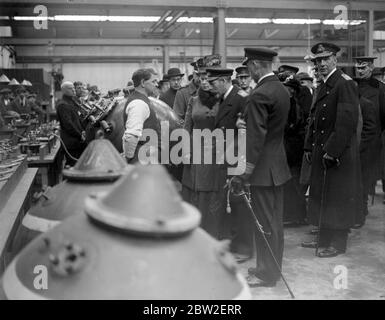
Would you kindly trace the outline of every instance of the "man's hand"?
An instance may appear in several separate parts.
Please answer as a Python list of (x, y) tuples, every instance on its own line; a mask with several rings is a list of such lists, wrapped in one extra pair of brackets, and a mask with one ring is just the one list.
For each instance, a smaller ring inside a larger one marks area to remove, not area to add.
[(325, 169), (329, 169), (334, 167), (338, 167), (340, 164), (339, 160), (338, 159), (331, 156), (326, 153), (325, 153), (322, 160), (323, 165)]
[(313, 163), (312, 162), (312, 152), (310, 151), (305, 151), (304, 153), (305, 159), (308, 163), (309, 164)]
[(81, 141), (84, 142), (85, 142), (86, 138), (86, 134), (85, 131), (82, 131), (81, 134)]
[(252, 174), (242, 174), (244, 175), (234, 176), (231, 181), (231, 185), (232, 189), (235, 194), (240, 194), (245, 189), (244, 187), (249, 185), (249, 179), (251, 175)]

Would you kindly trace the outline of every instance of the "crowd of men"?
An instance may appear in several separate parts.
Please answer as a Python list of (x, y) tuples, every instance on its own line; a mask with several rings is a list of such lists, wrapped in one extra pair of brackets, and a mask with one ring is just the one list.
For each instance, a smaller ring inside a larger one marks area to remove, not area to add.
[(4, 88), (0, 90), (0, 128), (6, 125), (7, 123), (6, 119), (17, 119), (21, 118), (28, 119), (33, 117), (37, 117), (41, 121), (43, 120), (46, 113), (43, 109), (40, 103), (37, 99), (37, 94), (29, 91), (23, 86), (18, 86), (16, 90), (12, 91), (12, 90), (8, 88)]
[[(130, 164), (139, 161), (138, 150), (145, 142), (140, 138), (145, 128), (158, 129), (159, 124), (149, 98), (153, 96), (168, 104), (185, 124), (186, 129), (197, 128), (246, 130), (246, 171), (241, 175), (230, 177), (232, 191), (249, 190), (252, 206), (262, 229), (254, 228), (249, 209), (235, 197), (226, 200), (231, 206), (233, 218), (215, 216), (218, 210), (227, 204), (218, 186), (213, 187), (212, 180), (221, 179), (222, 171), (204, 167), (187, 167), (172, 172), (185, 188), (183, 198), (207, 212), (203, 218), (208, 232), (219, 238), (231, 238), (232, 250), (240, 263), (251, 258), (256, 248), (257, 267), (249, 269), (249, 285), (254, 286), (274, 286), (279, 279), (284, 247), (283, 223), (312, 224), (316, 239), (302, 242), (303, 247), (317, 249), (317, 256), (321, 258), (335, 257), (346, 252), (349, 229), (363, 227), (368, 211), (368, 196), (373, 193), (377, 181), (383, 177), (384, 158), (381, 153), (385, 126), (385, 85), (382, 81), (383, 70), (374, 68), (375, 57), (365, 56), (355, 57), (356, 77), (350, 77), (338, 67), (337, 55), (341, 48), (331, 43), (318, 43), (311, 48), (314, 76), (299, 71), (296, 66), (282, 65), (276, 70), (272, 69), (278, 53), (268, 48), (244, 48), (245, 60), (235, 71), (236, 77), (232, 80), (234, 70), (220, 67), (220, 55), (205, 56), (193, 62), (194, 72), (188, 85), (180, 87), (184, 74), (177, 68), (171, 68), (162, 79), (151, 69), (138, 69), (133, 75), (124, 92), (124, 115), (125, 130), (122, 134), (122, 147), (124, 155)], [(62, 84), (63, 98), (56, 107), (62, 130), (62, 137), (69, 151), (77, 157), (84, 148), (85, 132), (73, 99), (77, 94), (76, 86), (66, 82)], [(222, 232), (216, 226), (230, 223), (231, 233)], [(202, 184), (199, 191), (196, 185), (198, 180)]]

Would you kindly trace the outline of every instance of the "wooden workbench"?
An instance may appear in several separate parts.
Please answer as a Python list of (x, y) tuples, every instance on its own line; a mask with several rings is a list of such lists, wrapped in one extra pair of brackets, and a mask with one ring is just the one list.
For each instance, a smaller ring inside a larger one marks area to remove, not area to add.
[(28, 168), (25, 172), (4, 206), (0, 212), (0, 276), (10, 261), (11, 252), (10, 252), (12, 245), (13, 238), (25, 214), (30, 207), (32, 196), (34, 191), (33, 186), (38, 170), (37, 168)]
[(60, 141), (56, 141), (56, 142), (50, 153), (42, 158), (39, 156), (29, 156), (27, 160), (28, 160), (28, 167), (33, 168), (39, 168), (39, 173), (41, 177), (41, 186), (53, 186), (59, 183), (61, 179), (61, 172), (63, 161), (63, 155), (61, 151), (61, 146)]

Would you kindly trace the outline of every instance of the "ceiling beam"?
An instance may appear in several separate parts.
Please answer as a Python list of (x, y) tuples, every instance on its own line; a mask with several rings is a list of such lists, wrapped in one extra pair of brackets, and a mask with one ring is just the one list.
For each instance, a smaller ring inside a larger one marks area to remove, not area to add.
[[(383, 0), (348, 1), (334, 0), (292, 0), (288, 1), (280, 0), (241, 0), (237, 1), (229, 0), (221, 0), (220, 5), (228, 8), (283, 9), (299, 9), (310, 8), (313, 10), (333, 10), (336, 5), (345, 5), (351, 10), (361, 10), (366, 11), (370, 9), (376, 11), (385, 11)], [(165, 7), (169, 9), (195, 9), (207, 10), (207, 8), (217, 8), (219, 4), (219, 0), (196, 0), (188, 2), (177, 0), (111, 0), (107, 1), (103, 0), (88, 0), (85, 2), (82, 0), (73, 0), (70, 2), (67, 0), (41, 0), (37, 1), (31, 0), (18, 0), (17, 5), (35, 5), (39, 4), (49, 6), (61, 5), (67, 7), (86, 6), (90, 7), (95, 6), (105, 6), (110, 8), (116, 6), (133, 7), (144, 8)], [(2, 0), (2, 6), (14, 6), (15, 2), (8, 0)]]
[[(60, 46), (162, 46), (166, 45), (171, 46), (181, 46), (185, 45), (192, 46), (212, 46), (212, 39), (144, 39), (140, 38), (136, 39), (123, 39), (101, 38), (73, 39), (75, 38), (44, 38), (35, 39), (29, 38), (0, 38), (0, 44), (18, 46), (42, 46), (47, 45), (50, 41), (53, 45)], [(281, 47), (285, 46), (302, 47), (307, 47), (309, 41), (300, 39), (228, 39), (227, 46), (277, 46)], [(350, 44), (348, 40), (340, 40), (332, 42), (340, 46), (349, 46)], [(383, 46), (385, 41), (379, 40), (374, 41), (375, 46)], [(364, 41), (358, 41), (354, 43), (359, 46), (364, 45)]]

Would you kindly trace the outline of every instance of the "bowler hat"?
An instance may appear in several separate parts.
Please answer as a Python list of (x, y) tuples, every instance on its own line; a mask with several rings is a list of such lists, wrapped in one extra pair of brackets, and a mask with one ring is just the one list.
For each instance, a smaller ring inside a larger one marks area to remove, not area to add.
[(168, 79), (169, 79), (173, 77), (182, 77), (184, 76), (183, 72), (182, 74), (179, 68), (171, 68), (167, 71), (167, 75)]

